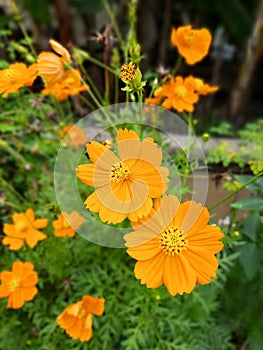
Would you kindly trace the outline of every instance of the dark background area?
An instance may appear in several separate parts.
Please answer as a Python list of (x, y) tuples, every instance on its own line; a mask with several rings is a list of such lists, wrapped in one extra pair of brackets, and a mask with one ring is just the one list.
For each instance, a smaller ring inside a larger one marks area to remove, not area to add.
[[(213, 41), (209, 54), (204, 60), (193, 66), (182, 65), (178, 73), (186, 76), (190, 74), (200, 77), (211, 84), (220, 86), (220, 90), (215, 94), (205, 98), (198, 103), (195, 115), (199, 120), (199, 127), (216, 124), (220, 121), (229, 121), (235, 129), (239, 129), (247, 122), (262, 117), (263, 45), (263, 0), (220, 0), (213, 2), (209, 0), (198, 0), (194, 1), (184, 0), (165, 0), (161, 1), (143, 0), (137, 0), (137, 35), (144, 57), (141, 63), (141, 69), (145, 77), (155, 77), (157, 70), (159, 79), (167, 69), (173, 68), (177, 57), (177, 49), (170, 44), (171, 28), (183, 25), (192, 24), (195, 29), (206, 27), (210, 30), (213, 36)], [(29, 34), (33, 37), (37, 51), (50, 49), (48, 41), (52, 37), (70, 49), (71, 45), (87, 50), (93, 56), (103, 61), (105, 46), (105, 30), (109, 28), (110, 19), (104, 9), (103, 0), (44, 0), (40, 1), (30, 0), (19, 0), (17, 3)], [(13, 38), (17, 40), (23, 36), (15, 22), (10, 7), (8, 4), (0, 6), (0, 30), (11, 29)], [(124, 37), (128, 29), (128, 0), (109, 1), (116, 16), (116, 20)], [(87, 62), (86, 68), (100, 90), (103, 90), (103, 83), (104, 75), (103, 70)], [(114, 30), (111, 28), (109, 32), (109, 49), (111, 53), (119, 46)], [(9, 41), (5, 39), (0, 50), (0, 58), (7, 59), (5, 48)]]

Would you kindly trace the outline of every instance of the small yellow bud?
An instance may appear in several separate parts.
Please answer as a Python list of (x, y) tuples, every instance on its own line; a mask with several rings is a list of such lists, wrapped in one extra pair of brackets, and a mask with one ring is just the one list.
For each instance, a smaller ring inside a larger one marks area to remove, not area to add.
[(203, 133), (202, 137), (201, 137), (203, 142), (207, 142), (210, 138), (210, 134), (206, 133)]

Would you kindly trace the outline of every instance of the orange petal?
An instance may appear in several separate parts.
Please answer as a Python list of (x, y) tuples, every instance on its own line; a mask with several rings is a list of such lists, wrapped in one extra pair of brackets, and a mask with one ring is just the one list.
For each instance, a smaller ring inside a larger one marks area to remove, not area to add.
[(35, 215), (33, 209), (29, 208), (26, 212), (25, 215), (28, 219), (30, 221), (33, 223), (35, 219)]
[[(88, 295), (84, 295), (82, 299), (87, 312), (87, 313), (94, 314), (98, 316), (100, 316), (103, 314), (104, 310), (105, 299), (103, 298), (92, 297)], [(88, 325), (91, 326), (91, 325), (92, 324)]]
[(6, 285), (0, 285), (0, 298), (4, 298), (9, 296), (10, 294), (10, 292)]
[(162, 285), (163, 281), (163, 272), (164, 264), (166, 256), (161, 252), (160, 253), (160, 254), (151, 259), (143, 261), (138, 261), (135, 266), (134, 272), (137, 279), (141, 279), (141, 284), (145, 284), (149, 288), (157, 288)]
[(35, 287), (26, 287), (28, 288), (23, 288), (23, 293), (25, 301), (29, 301), (33, 300), (36, 295), (38, 292), (37, 288)]
[(187, 293), (191, 292), (195, 286), (196, 282), (196, 274), (186, 259), (181, 254), (178, 256), (169, 256), (167, 257), (164, 269), (164, 283), (167, 288), (168, 292), (173, 296), (177, 294), (177, 293), (181, 295), (186, 292)]
[(24, 304), (25, 300), (24, 300), (22, 292), (18, 289), (10, 295), (8, 299), (8, 303), (7, 308), (11, 308), (16, 309), (21, 308)]
[(20, 249), (24, 244), (24, 239), (19, 239), (8, 237), (4, 237), (2, 241), (2, 244), (5, 245), (9, 245), (9, 249), (15, 251)]
[(73, 323), (73, 324), (70, 328), (66, 329), (66, 332), (74, 339), (79, 339), (82, 333), (83, 329), (83, 324), (82, 320), (77, 318), (75, 323)]
[(39, 241), (41, 241), (47, 238), (47, 235), (46, 235), (39, 231), (34, 229), (29, 229), (26, 234), (26, 236), (25, 240), (27, 244), (28, 244), (30, 248), (34, 248), (38, 242)]
[(96, 141), (91, 141), (90, 143), (86, 145), (86, 149), (88, 154), (91, 161), (95, 164), (97, 161), (106, 150), (108, 150), (109, 149), (105, 146), (101, 144)]
[[(82, 164), (78, 166), (76, 170), (76, 176), (84, 183), (90, 186), (94, 186), (94, 173), (95, 165), (93, 164)], [(105, 174), (105, 172), (102, 173)], [(105, 176), (104, 177), (105, 179)]]
[(218, 263), (216, 257), (209, 251), (205, 249), (198, 247), (189, 247), (188, 249), (183, 252), (184, 255), (192, 267), (195, 271), (197, 276), (197, 283), (202, 284), (206, 284), (211, 282), (211, 277), (216, 278), (216, 272), (218, 265)]
[(26, 287), (31, 287), (36, 285), (38, 281), (38, 277), (37, 273), (33, 271), (34, 272), (28, 273), (25, 277), (21, 282), (21, 286)]
[(40, 229), (45, 228), (48, 224), (48, 220), (46, 219), (36, 219), (34, 222), (34, 227), (38, 229)]
[[(161, 249), (160, 248), (160, 244), (158, 239), (152, 239), (146, 243), (140, 244), (142, 245), (132, 246), (127, 249), (127, 253), (132, 257), (137, 260), (147, 260), (152, 258), (159, 253), (160, 253)], [(137, 239), (139, 238), (136, 231), (136, 233), (133, 233), (129, 234), (129, 243), (132, 244), (136, 243), (134, 241), (133, 234), (135, 234)], [(140, 233), (142, 234), (142, 238), (146, 239), (145, 238), (145, 233), (141, 232)], [(128, 235), (124, 236), (125, 240)]]

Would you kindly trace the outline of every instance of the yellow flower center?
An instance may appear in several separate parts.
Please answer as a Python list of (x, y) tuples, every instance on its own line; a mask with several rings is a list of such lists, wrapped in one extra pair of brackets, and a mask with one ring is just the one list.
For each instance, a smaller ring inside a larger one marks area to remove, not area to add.
[(111, 181), (118, 183), (123, 182), (123, 181), (128, 179), (130, 172), (128, 166), (122, 161), (120, 161), (113, 165), (112, 168), (110, 172)]
[(10, 84), (11, 83), (16, 83), (18, 79), (18, 77), (19, 71), (17, 69), (13, 68), (9, 68), (4, 71), (4, 76)]
[(86, 311), (85, 307), (82, 306), (80, 309), (80, 310), (77, 317), (80, 319), (81, 318), (85, 316), (86, 315)]
[(19, 221), (19, 222), (15, 224), (15, 228), (19, 231), (24, 231), (27, 227), (27, 222), (25, 221)]
[(159, 242), (161, 243), (160, 248), (164, 251), (165, 255), (168, 254), (174, 256), (175, 254), (178, 255), (184, 250), (186, 249), (185, 245), (187, 244), (187, 240), (185, 238), (185, 233), (179, 228), (172, 225), (170, 225), (161, 233), (161, 237)]
[(70, 227), (70, 225), (65, 219), (64, 221), (64, 225), (62, 225), (66, 228)]
[(16, 278), (17, 277), (12, 277), (7, 283), (7, 287), (10, 292), (15, 292), (20, 286), (20, 279)]
[(184, 36), (184, 39), (186, 43), (187, 44), (189, 45), (190, 44), (194, 41), (195, 37), (195, 33), (191, 32), (188, 33), (187, 32)]
[(120, 73), (119, 78), (125, 81), (133, 81), (135, 79), (136, 71), (137, 69), (135, 64), (131, 62), (127, 64), (123, 64), (121, 67), (121, 69)]
[(187, 93), (187, 90), (185, 86), (182, 85), (175, 88), (175, 95), (180, 98), (184, 97)]

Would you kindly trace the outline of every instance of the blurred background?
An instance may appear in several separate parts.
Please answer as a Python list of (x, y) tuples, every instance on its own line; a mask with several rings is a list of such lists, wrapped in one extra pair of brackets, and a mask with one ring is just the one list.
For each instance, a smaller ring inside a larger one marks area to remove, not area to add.
[[(174, 66), (177, 56), (177, 50), (170, 44), (170, 33), (172, 27), (177, 27), (181, 25), (192, 24), (194, 28), (206, 27), (212, 32), (213, 40), (209, 55), (201, 62), (193, 66), (182, 65), (179, 73), (183, 75), (193, 74), (201, 77), (211, 84), (220, 85), (220, 91), (199, 102), (195, 115), (199, 120), (199, 128), (202, 133), (202, 124), (217, 125), (218, 121), (227, 121), (236, 129), (240, 128), (247, 122), (262, 117), (263, 45), (263, 0), (219, 0), (213, 3), (209, 0), (162, 0), (138, 0), (137, 13), (137, 35), (144, 57), (141, 63), (141, 69), (146, 79), (157, 76), (162, 77), (168, 70)], [(1, 35), (0, 60), (10, 60), (10, 55), (13, 60), (19, 59), (12, 49), (11, 40), (18, 41), (24, 37), (16, 22), (22, 19), (28, 32), (33, 39), (37, 51), (50, 50), (48, 39), (53, 38), (71, 50), (72, 45), (88, 51), (91, 55), (110, 65), (116, 54), (118, 42), (109, 17), (104, 9), (103, 0), (44, 0), (40, 1), (28, 0), (17, 0), (19, 14), (15, 14), (13, 2), (9, 0), (0, 0), (0, 31)], [(123, 34), (128, 30), (128, 0), (109, 1)], [(99, 88), (103, 90), (103, 70), (87, 62), (86, 67)], [(9, 29), (11, 34), (4, 35)]]

